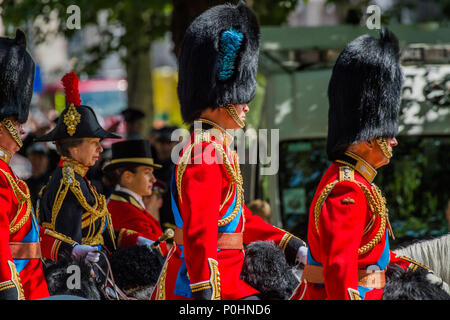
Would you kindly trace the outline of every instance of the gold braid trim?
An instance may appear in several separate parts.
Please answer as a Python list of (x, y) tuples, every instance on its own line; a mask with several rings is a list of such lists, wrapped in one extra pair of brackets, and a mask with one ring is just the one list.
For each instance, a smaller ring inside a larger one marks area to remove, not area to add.
[(18, 300), (25, 300), (25, 297), (23, 288), (21, 282), (20, 276), (18, 272), (14, 263), (10, 261), (7, 261), (8, 265), (10, 269), (11, 276), (11, 280), (9, 280), (0, 284), (0, 291), (15, 287), (17, 289), (18, 295)]
[[(5, 171), (1, 169), (0, 170), (4, 175), (11, 186), (14, 194), (19, 203), (18, 209), (15, 216), (10, 223), (10, 233), (13, 234), (22, 228), (22, 227), (28, 220), (32, 210), (32, 206), (30, 194), (29, 189), (26, 183), (21, 180), (20, 179), (16, 182), (12, 175)], [(16, 222), (22, 210), (24, 205), (26, 205), (26, 211), (20, 220), (16, 225)], [(25, 192), (20, 188), (19, 183), (25, 188)]]
[(220, 300), (221, 298), (220, 273), (219, 275), (218, 264), (218, 262), (212, 258), (208, 258), (208, 260), (210, 268), (211, 275), (210, 280), (210, 284), (211, 282), (213, 292), (212, 295), (212, 300)]
[(23, 146), (23, 142), (20, 137), (17, 131), (16, 127), (10, 119), (3, 119), (1, 122), (10, 134), (15, 141), (17, 145), (21, 148)]
[[(203, 131), (198, 133), (195, 142), (188, 147), (180, 160), (176, 173), (176, 184), (180, 202), (182, 202), (181, 184), (183, 176), (187, 166), (188, 160), (190, 159), (192, 150), (197, 143), (207, 142), (211, 143), (222, 158), (224, 166), (232, 184), (236, 186), (237, 200), (236, 205), (232, 213), (227, 217), (218, 221), (218, 226), (220, 227), (229, 223), (234, 219), (241, 208), (243, 201), (244, 190), (243, 187), (243, 180), (240, 169), (237, 152), (233, 151), (232, 152), (234, 167), (222, 145), (214, 141), (212, 141), (210, 136), (207, 132)], [(221, 205), (221, 209), (224, 206), (225, 202), (229, 200), (228, 196)]]
[(240, 128), (242, 128), (246, 125), (245, 124), (239, 117), (236, 110), (235, 106), (231, 104), (228, 104), (225, 108), (228, 113)]
[(62, 234), (50, 229), (45, 229), (44, 232), (44, 234), (49, 235), (49, 236), (67, 244), (72, 245), (76, 244), (78, 243), (69, 237), (63, 234)]
[(329, 195), (331, 191), (338, 181), (338, 180), (333, 182), (326, 185), (316, 202), (314, 209), (314, 217), (316, 229), (317, 232), (320, 236), (319, 227), (319, 219), (321, 212), (323, 204)]
[(390, 152), (387, 146), (387, 143), (385, 138), (377, 138), (376, 141), (383, 153), (385, 157), (389, 159), (392, 158), (393, 154), (394, 153)]
[(165, 289), (166, 291), (166, 277), (168, 264), (173, 254), (176, 250), (176, 243), (174, 242), (172, 247), (169, 252), (163, 266), (156, 285), (154, 290), (156, 290), (155, 299), (158, 300), (166, 300)]
[(182, 157), (181, 158), (176, 171), (176, 185), (180, 201), (180, 204), (182, 201), (182, 197), (181, 186), (182, 178), (186, 169), (188, 161), (190, 157), (194, 144), (191, 144), (186, 150)]
[(358, 254), (361, 255), (366, 253), (372, 249), (381, 239), (386, 229), (386, 222), (387, 218), (386, 203), (385, 199), (381, 195), (380, 191), (374, 184), (374, 188), (371, 188), (375, 195), (375, 199), (370, 191), (363, 183), (357, 182), (362, 189), (365, 195), (368, 200), (370, 210), (371, 210), (374, 215), (380, 216), (381, 219), (379, 228), (376, 234), (373, 239), (363, 246), (358, 250)]
[[(382, 195), (380, 190), (377, 186), (373, 184), (370, 190), (362, 183), (352, 179), (346, 174), (346, 178), (342, 179), (343, 175), (340, 175), (340, 179), (326, 185), (315, 204), (314, 213), (315, 224), (317, 233), (319, 234), (319, 219), (323, 205), (336, 184), (341, 181), (351, 181), (357, 184), (362, 190), (368, 202), (369, 209), (375, 216), (379, 216), (381, 220), (379, 229), (373, 239), (366, 244), (359, 248), (358, 253), (360, 255), (364, 254), (371, 250), (381, 239), (386, 229), (386, 224), (388, 220), (388, 212), (386, 206), (386, 200)], [(352, 170), (348, 167), (341, 167), (340, 170)], [(369, 230), (365, 230), (366, 233)]]
[(210, 270), (210, 279), (205, 281), (204, 281), (189, 285), (192, 292), (196, 292), (208, 289), (212, 289), (211, 300), (220, 300), (221, 298), (220, 276), (218, 268), (218, 262), (214, 259), (208, 257), (208, 262)]
[(63, 162), (63, 168), (70, 167), (76, 173), (83, 177), (84, 177), (89, 169), (89, 167), (82, 164), (75, 160), (68, 157), (62, 156), (61, 159)]
[(57, 191), (54, 203), (53, 202), (52, 213), (51, 223), (45, 222), (42, 223), (43, 227), (53, 230), (55, 230), (55, 226), (57, 217), (61, 208), (63, 202), (69, 189), (69, 183), (72, 183), (73, 180), (70, 180), (70, 182), (64, 174), (64, 169), (63, 172), (63, 177), (60, 182), (60, 185)]
[[(103, 195), (99, 195), (93, 187), (88, 183), (88, 186), (95, 199), (94, 207), (90, 206), (87, 202), (85, 197), (82, 192), (80, 182), (75, 178), (74, 171), (74, 167), (71, 165), (63, 165), (62, 172), (62, 177), (52, 209), (52, 218), (50, 223), (42, 223), (43, 226), (52, 230), (55, 230), (56, 220), (68, 191), (70, 190), (74, 195), (80, 204), (87, 212), (81, 216), (84, 221), (82, 221), (81, 228), (89, 227), (88, 235), (82, 239), (82, 244), (92, 245), (103, 244), (104, 242), (101, 232), (107, 220), (103, 220), (98, 232), (96, 233), (94, 222), (98, 219), (104, 217), (107, 213), (107, 206), (105, 197)], [(75, 241), (58, 233), (58, 237), (50, 235), (64, 242), (71, 244), (76, 243)], [(114, 243), (114, 235), (111, 236)], [(96, 207), (100, 207), (97, 211)], [(65, 164), (69, 162), (64, 162)]]
[(293, 235), (287, 232), (286, 232), (282, 239), (281, 240), (279, 246), (283, 251), (285, 250), (288, 243), (293, 237)]

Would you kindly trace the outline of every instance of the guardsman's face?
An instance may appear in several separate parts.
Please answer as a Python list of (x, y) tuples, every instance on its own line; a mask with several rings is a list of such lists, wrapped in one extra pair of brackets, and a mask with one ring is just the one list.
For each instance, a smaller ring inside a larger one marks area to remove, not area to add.
[(83, 138), (83, 142), (79, 145), (75, 147), (71, 148), (70, 153), (71, 151), (72, 158), (85, 166), (90, 167), (94, 165), (99, 158), (101, 153), (103, 149), (100, 143), (100, 138)]

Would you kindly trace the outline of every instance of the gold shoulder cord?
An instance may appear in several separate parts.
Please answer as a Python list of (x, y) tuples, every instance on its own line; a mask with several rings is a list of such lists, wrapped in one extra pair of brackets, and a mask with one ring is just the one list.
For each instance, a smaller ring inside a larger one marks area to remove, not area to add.
[[(23, 180), (18, 179), (18, 183), (17, 183), (13, 177), (7, 172), (1, 169), (0, 170), (4, 175), (8, 181), (12, 188), (14, 194), (19, 202), (19, 206), (16, 215), (10, 223), (10, 233), (13, 234), (17, 232), (24, 225), (28, 219), (31, 213), (32, 206), (30, 194), (27, 184), (22, 181)], [(16, 225), (16, 222), (22, 209), (25, 204), (26, 206), (26, 212)], [(25, 189), (24, 193), (19, 186), (19, 182)]]
[[(176, 174), (176, 184), (180, 202), (182, 202), (181, 184), (183, 175), (186, 169), (188, 161), (190, 158), (192, 150), (195, 144), (205, 142), (211, 143), (222, 157), (226, 171), (231, 180), (231, 184), (235, 185), (237, 194), (237, 203), (232, 213), (228, 217), (218, 221), (218, 226), (220, 227), (227, 224), (233, 220), (239, 211), (242, 205), (244, 192), (243, 185), (243, 179), (240, 170), (237, 153), (234, 150), (232, 153), (234, 157), (234, 168), (229, 158), (222, 145), (216, 142), (211, 140), (208, 132), (202, 131), (196, 138), (195, 142), (188, 147), (179, 162)], [(225, 202), (230, 198), (228, 196)], [(220, 206), (223, 207), (224, 203)]]
[[(62, 177), (52, 209), (52, 216), (51, 223), (42, 223), (43, 226), (52, 230), (55, 230), (56, 220), (68, 191), (69, 190), (72, 192), (80, 204), (87, 212), (82, 216), (89, 216), (87, 223), (82, 223), (81, 228), (89, 226), (88, 235), (82, 239), (83, 244), (93, 245), (94, 244), (103, 244), (103, 239), (101, 233), (95, 234), (94, 222), (99, 218), (104, 217), (107, 213), (106, 199), (103, 195), (99, 195), (90, 185), (88, 185), (96, 201), (93, 207), (88, 204), (84, 195), (83, 195), (79, 181), (75, 177), (73, 168), (67, 166), (62, 168)], [(111, 223), (108, 223), (109, 227), (108, 228), (114, 243), (114, 234)], [(99, 230), (102, 230), (107, 220), (103, 220)], [(98, 205), (99, 209), (95, 209)]]
[(324, 203), (335, 185), (340, 181), (352, 181), (360, 187), (364, 193), (368, 203), (370, 211), (375, 215), (381, 218), (380, 226), (374, 238), (358, 250), (358, 254), (361, 255), (371, 250), (380, 240), (385, 232), (387, 219), (387, 214), (386, 201), (378, 187), (373, 184), (370, 190), (362, 183), (355, 180), (353, 175), (354, 171), (351, 167), (344, 166), (340, 168), (340, 172), (339, 179), (327, 185), (326, 186), (320, 195), (315, 205), (314, 210), (315, 226), (319, 235), (319, 227), (318, 227), (321, 210)]

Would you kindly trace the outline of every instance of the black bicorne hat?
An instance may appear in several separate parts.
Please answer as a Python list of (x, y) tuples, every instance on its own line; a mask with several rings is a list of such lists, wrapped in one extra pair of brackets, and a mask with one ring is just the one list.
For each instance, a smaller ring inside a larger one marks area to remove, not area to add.
[(398, 40), (394, 34), (387, 29), (383, 28), (378, 39), (368, 35), (363, 35), (350, 42), (341, 53), (337, 60), (333, 70), (328, 89), (329, 106), (327, 152), (329, 160), (334, 160), (350, 145), (362, 141), (368, 141), (374, 138), (396, 136), (398, 131), (398, 116), (403, 78), (399, 60), (399, 47)]
[(105, 171), (110, 171), (122, 167), (135, 164), (142, 165), (152, 166), (153, 167), (159, 168), (163, 167), (159, 164), (154, 163), (154, 160), (152, 156), (150, 144), (148, 140), (139, 139), (135, 140), (126, 140), (114, 143), (113, 143), (111, 148), (112, 152), (112, 156), (111, 161), (102, 169)]
[(17, 29), (15, 39), (0, 37), (0, 119), (2, 119), (13, 116), (21, 123), (25, 123), (28, 118), (30, 104), (33, 93), (33, 86), (35, 70), (35, 64), (31, 56), (26, 50), (26, 39), (25, 35), (21, 30)]
[(119, 139), (122, 138), (105, 130), (100, 125), (94, 111), (90, 106), (81, 105), (80, 95), (78, 91), (78, 79), (75, 73), (72, 72), (67, 74), (62, 78), (66, 99), (67, 106), (59, 116), (56, 127), (51, 131), (45, 135), (36, 139), (35, 141), (54, 141), (69, 138), (108, 138)]
[(256, 79), (258, 60), (259, 38), (259, 26), (255, 14), (242, 1), (236, 6), (227, 4), (213, 7), (209, 9), (196, 18), (188, 28), (181, 44), (179, 56), (179, 68), (178, 93), (183, 120), (187, 123), (191, 123), (200, 116), (201, 112), (205, 109), (223, 107), (229, 104), (240, 104), (247, 103), (253, 99), (256, 91)]

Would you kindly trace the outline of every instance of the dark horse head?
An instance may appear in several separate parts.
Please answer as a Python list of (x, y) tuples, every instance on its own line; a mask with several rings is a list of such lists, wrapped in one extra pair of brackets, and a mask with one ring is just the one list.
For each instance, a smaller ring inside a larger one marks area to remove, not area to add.
[[(158, 251), (150, 251), (146, 246), (133, 246), (126, 248), (121, 248), (112, 253), (108, 258), (116, 286), (120, 288), (127, 296), (137, 299), (149, 299), (152, 290), (158, 279), (164, 260)], [(81, 261), (76, 261), (71, 258), (66, 256), (61, 258), (56, 262), (46, 262), (44, 266), (44, 270), (50, 295), (69, 295), (81, 297), (91, 300), (104, 300), (109, 298), (104, 287), (105, 279), (102, 273)], [(106, 272), (107, 265), (101, 259), (99, 264), (103, 271)]]
[[(259, 241), (249, 244), (246, 248), (244, 263), (241, 273), (241, 278), (255, 288), (261, 292), (262, 299), (288, 299), (299, 284), (299, 278), (293, 274), (301, 272), (299, 266), (291, 266), (287, 263), (282, 250), (271, 241)], [(390, 265), (386, 271), (386, 284), (383, 291), (383, 300), (446, 300), (450, 299), (449, 295), (443, 288), (442, 280), (432, 274), (424, 269), (419, 268), (414, 271), (410, 270), (404, 270), (400, 267), (395, 265)]]

